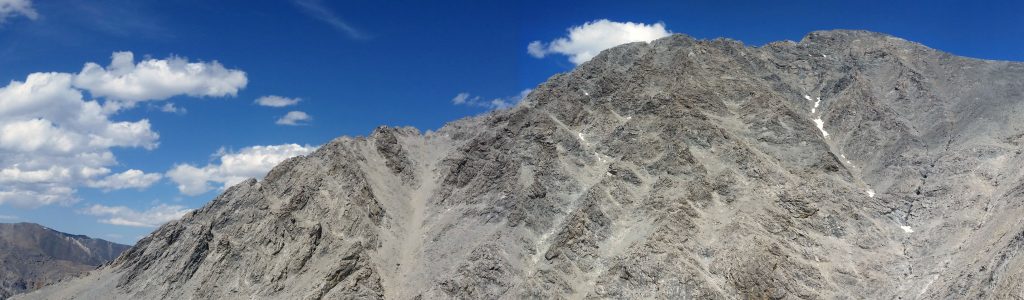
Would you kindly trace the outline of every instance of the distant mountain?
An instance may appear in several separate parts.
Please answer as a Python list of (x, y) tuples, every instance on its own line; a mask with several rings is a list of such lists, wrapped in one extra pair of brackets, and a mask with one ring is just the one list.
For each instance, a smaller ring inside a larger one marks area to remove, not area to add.
[(111, 263), (86, 275), (20, 296), (29, 299), (767, 299), (1022, 299), (1024, 286), (1024, 63), (962, 58), (895, 37), (866, 31), (812, 32), (799, 42), (786, 41), (751, 47), (729, 39), (697, 40), (682, 34), (608, 49), (569, 73), (552, 76), (515, 107), (453, 122), (436, 131), (381, 127), (368, 137), (334, 139), (311, 154), (283, 161), (260, 181), (248, 180), (229, 188), (202, 208), (162, 226)]
[(59, 232), (37, 224), (29, 223), (18, 223), (14, 224), (0, 224), (0, 300), (15, 294), (33, 290), (66, 277), (80, 274), (91, 270), (116, 257), (131, 246), (111, 242), (80, 235), (75, 235)]

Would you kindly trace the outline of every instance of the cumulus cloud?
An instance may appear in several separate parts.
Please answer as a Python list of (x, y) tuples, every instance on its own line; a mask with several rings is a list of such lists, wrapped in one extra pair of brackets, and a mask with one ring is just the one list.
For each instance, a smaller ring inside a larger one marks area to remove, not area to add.
[[(77, 188), (87, 187), (107, 190), (148, 187), (160, 179), (160, 174), (148, 174), (139, 170), (130, 170), (115, 174), (110, 168), (118, 163), (111, 149), (120, 148), (155, 149), (159, 144), (159, 134), (155, 132), (148, 119), (130, 120), (113, 120), (121, 109), (108, 109), (110, 101), (125, 101), (120, 99), (85, 98), (86, 87), (76, 86), (82, 74), (50, 72), (29, 74), (23, 81), (14, 80), (5, 86), (0, 86), (0, 205), (9, 204), (24, 207), (35, 207), (53, 204), (69, 204), (78, 200), (75, 194)], [(160, 86), (137, 80), (121, 80), (120, 86), (127, 90), (138, 91), (137, 94), (166, 95), (166, 90), (159, 93), (148, 93), (147, 89)], [(116, 76), (124, 77), (138, 70), (125, 67), (118, 67), (111, 70), (129, 71)], [(206, 72), (184, 72), (202, 77)], [(200, 64), (188, 68), (202, 69), (208, 66)], [(88, 90), (93, 97), (105, 93)], [(155, 100), (135, 97), (138, 101)], [(184, 95), (190, 91), (178, 89)], [(186, 82), (194, 79), (180, 79)]]
[(499, 98), (495, 98), (488, 100), (486, 100), (480, 96), (473, 95), (467, 92), (463, 92), (456, 95), (451, 101), (455, 105), (460, 105), (480, 107), (484, 107), (490, 109), (504, 109), (512, 107), (519, 103), (523, 99), (533, 90), (531, 89), (524, 89), (519, 94), (512, 96)]
[(156, 227), (170, 221), (176, 220), (193, 210), (177, 205), (160, 204), (143, 211), (139, 211), (123, 206), (106, 206), (97, 204), (88, 207), (80, 212), (84, 214), (101, 217), (99, 222), (107, 224), (135, 227)]
[(307, 125), (311, 120), (312, 122), (312, 117), (306, 113), (301, 111), (290, 111), (285, 115), (277, 120), (275, 123), (279, 125), (286, 125), (290, 126)]
[(89, 182), (87, 186), (108, 190), (127, 189), (132, 188), (139, 189), (143, 189), (147, 188), (161, 179), (163, 175), (156, 173), (144, 173), (142, 170), (131, 169), (120, 173), (112, 174), (102, 179)]
[(284, 107), (298, 104), (301, 100), (301, 98), (289, 98), (280, 96), (272, 95), (260, 97), (254, 101), (260, 106), (273, 107)]
[(32, 20), (38, 19), (38, 13), (32, 6), (31, 0), (0, 0), (0, 24), (4, 23), (8, 18), (19, 15), (24, 16)]
[(628, 22), (617, 22), (601, 19), (579, 26), (575, 26), (568, 29), (568, 36), (556, 39), (548, 43), (544, 43), (540, 41), (533, 41), (528, 45), (527, 50), (530, 55), (538, 58), (542, 58), (550, 54), (560, 54), (568, 56), (571, 62), (578, 64), (588, 61), (605, 49), (631, 42), (648, 42), (671, 34), (662, 23), (649, 24)]
[(74, 186), (111, 172), (107, 167), (117, 163), (110, 149), (116, 147), (138, 147), (150, 149), (156, 148), (159, 135), (152, 130), (148, 120), (128, 121), (112, 121), (98, 102), (84, 99), (81, 92), (71, 86), (72, 75), (64, 73), (33, 73), (23, 81), (13, 81), (0, 89), (0, 204), (9, 203), (21, 206), (33, 206), (73, 202)]
[(222, 190), (250, 178), (261, 178), (277, 164), (291, 157), (309, 154), (318, 147), (308, 145), (302, 146), (295, 144), (283, 144), (281, 145), (255, 146), (244, 148), (237, 152), (229, 152), (222, 149), (215, 154), (218, 158), (219, 163), (214, 162), (202, 167), (186, 164), (179, 164), (166, 173), (167, 177), (177, 184), (178, 191), (183, 194), (193, 196), (201, 194), (213, 189), (212, 183), (220, 183)]
[(215, 97), (236, 96), (238, 91), (247, 85), (247, 74), (241, 70), (227, 69), (217, 61), (209, 62), (190, 62), (183, 58), (173, 56), (166, 59), (146, 59), (135, 63), (133, 52), (114, 52), (110, 65), (105, 68), (95, 63), (87, 63), (74, 79), (74, 86), (89, 91), (93, 97), (106, 97), (114, 107), (133, 107), (136, 103), (144, 101), (162, 100), (179, 95), (186, 95), (196, 97)]

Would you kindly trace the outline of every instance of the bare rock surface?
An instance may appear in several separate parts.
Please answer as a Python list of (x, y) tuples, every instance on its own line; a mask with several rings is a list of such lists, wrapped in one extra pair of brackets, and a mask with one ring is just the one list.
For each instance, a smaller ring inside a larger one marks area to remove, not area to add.
[(851, 298), (890, 299), (979, 298), (1004, 299), (1024, 297), (1024, 156), (1024, 63), (961, 58), (881, 33), (839, 30), (809, 33), (803, 40), (750, 47), (728, 39), (698, 40), (682, 35), (612, 48), (568, 73), (552, 76), (514, 108), (456, 121), (435, 132), (420, 133), (416, 129), (380, 127), (367, 137), (335, 139), (310, 155), (284, 161), (260, 181), (250, 180), (230, 188), (204, 207), (158, 229), (110, 264), (86, 276), (26, 295), (25, 299), (348, 299), (518, 299), (522, 298), (801, 299)]

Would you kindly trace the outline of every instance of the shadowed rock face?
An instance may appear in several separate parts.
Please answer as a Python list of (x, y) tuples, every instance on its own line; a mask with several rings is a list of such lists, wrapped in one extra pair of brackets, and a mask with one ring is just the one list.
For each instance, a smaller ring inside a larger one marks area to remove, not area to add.
[(894, 37), (862, 31), (829, 31), (809, 33), (801, 42), (778, 42), (754, 48), (726, 39), (699, 41), (682, 35), (612, 48), (569, 73), (557, 75), (535, 89), (518, 107), (451, 123), (438, 131), (422, 134), (414, 129), (381, 127), (368, 137), (335, 139), (310, 155), (285, 161), (259, 182), (252, 179), (232, 187), (202, 208), (160, 228), (112, 263), (83, 278), (29, 294), (27, 298), (389, 298), (672, 298), (726, 299), (749, 298), (1013, 298), (1024, 294), (1024, 209), (1023, 150), (1024, 137), (1024, 64), (957, 57)]
[(33, 290), (67, 277), (82, 274), (112, 260), (129, 247), (99, 239), (93, 239), (85, 236), (62, 233), (36, 224), (26, 223), (0, 224), (0, 300), (15, 294)]

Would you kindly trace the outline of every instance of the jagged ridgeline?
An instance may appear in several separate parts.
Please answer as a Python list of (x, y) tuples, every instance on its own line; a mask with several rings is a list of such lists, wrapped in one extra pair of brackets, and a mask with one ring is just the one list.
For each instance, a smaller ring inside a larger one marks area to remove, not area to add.
[(15, 294), (31, 291), (66, 278), (88, 272), (113, 259), (130, 247), (81, 235), (75, 235), (64, 233), (33, 223), (0, 223), (0, 299), (5, 299)]
[(112, 263), (84, 277), (29, 294), (25, 298), (244, 299), (385, 298), (389, 299), (650, 298), (734, 299), (739, 298), (1014, 298), (1024, 294), (1024, 186), (1021, 150), (1024, 137), (1024, 64), (958, 57), (894, 37), (862, 31), (813, 32), (798, 43), (785, 41), (752, 48), (728, 39), (698, 40), (682, 35), (612, 48), (568, 73), (557, 75), (539, 86), (516, 107), (450, 123), (436, 132), (420, 133), (416, 129), (380, 127), (367, 137), (335, 139), (312, 154), (284, 161), (260, 181), (250, 180), (231, 187), (204, 207), (158, 229)]

